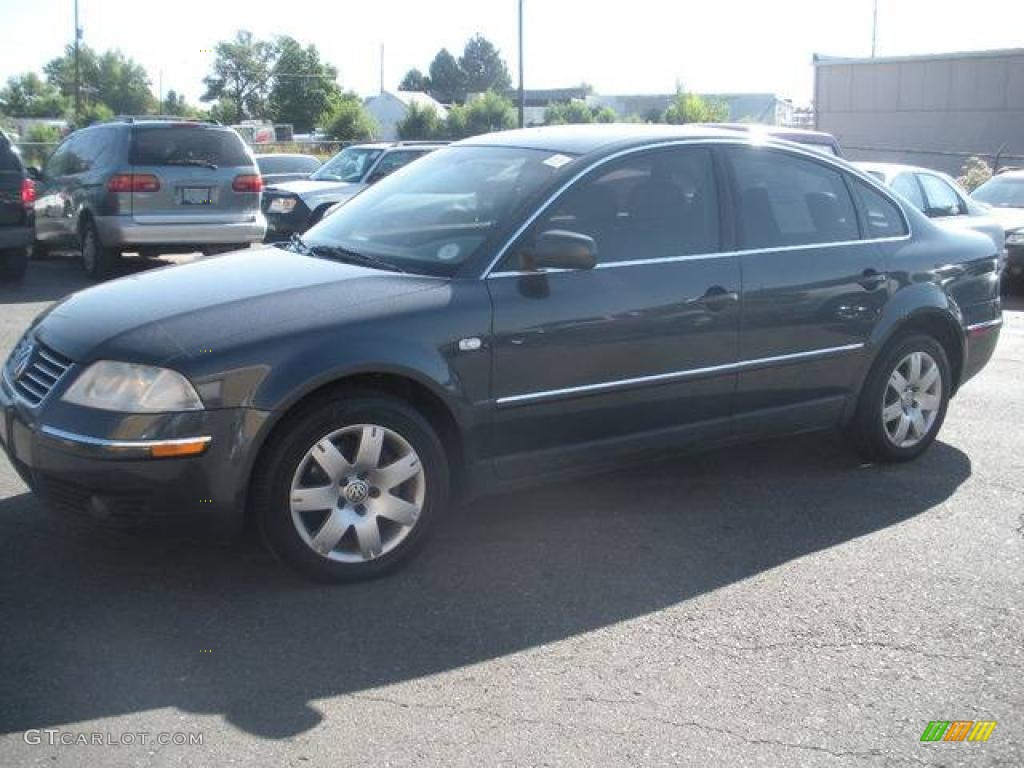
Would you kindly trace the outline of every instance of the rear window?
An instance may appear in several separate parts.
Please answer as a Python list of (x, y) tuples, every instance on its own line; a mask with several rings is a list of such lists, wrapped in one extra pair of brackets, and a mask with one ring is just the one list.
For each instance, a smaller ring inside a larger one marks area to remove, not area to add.
[(257, 163), (261, 173), (311, 173), (319, 168), (321, 164), (315, 157), (275, 156), (257, 158)]
[(21, 171), (21, 165), (19, 160), (12, 147), (6, 141), (0, 140), (0, 171)]
[(189, 165), (215, 165), (219, 167), (250, 166), (251, 162), (240, 137), (234, 131), (190, 126), (167, 127), (135, 129), (132, 143), (131, 164), (146, 166)]

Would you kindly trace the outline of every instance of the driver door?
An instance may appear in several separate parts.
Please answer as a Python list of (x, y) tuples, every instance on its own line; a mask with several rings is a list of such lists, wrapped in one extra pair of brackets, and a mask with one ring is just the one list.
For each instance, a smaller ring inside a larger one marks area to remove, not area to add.
[[(607, 461), (638, 448), (718, 439), (729, 435), (738, 348), (740, 272), (737, 256), (724, 252), (715, 159), (709, 147), (675, 147), (640, 152), (604, 165), (584, 177), (543, 211), (486, 280), (493, 306), (493, 394), (496, 404), (491, 448), (497, 474), (507, 478), (551, 471), (584, 461)], [(597, 263), (593, 269), (525, 271), (523, 258), (542, 231), (571, 231), (591, 237), (596, 245)]]

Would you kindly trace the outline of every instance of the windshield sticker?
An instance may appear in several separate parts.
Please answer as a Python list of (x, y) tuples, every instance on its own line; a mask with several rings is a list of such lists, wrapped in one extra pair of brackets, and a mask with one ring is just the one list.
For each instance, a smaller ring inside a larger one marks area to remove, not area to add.
[(543, 163), (556, 169), (560, 168), (566, 164), (571, 162), (573, 158), (560, 154), (555, 154), (543, 161)]

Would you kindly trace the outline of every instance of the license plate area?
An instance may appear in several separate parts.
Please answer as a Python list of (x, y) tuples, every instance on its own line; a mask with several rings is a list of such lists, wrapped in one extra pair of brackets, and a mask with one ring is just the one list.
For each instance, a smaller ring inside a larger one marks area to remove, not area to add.
[(181, 187), (179, 190), (179, 203), (183, 205), (196, 206), (212, 205), (215, 204), (214, 191), (212, 187)]

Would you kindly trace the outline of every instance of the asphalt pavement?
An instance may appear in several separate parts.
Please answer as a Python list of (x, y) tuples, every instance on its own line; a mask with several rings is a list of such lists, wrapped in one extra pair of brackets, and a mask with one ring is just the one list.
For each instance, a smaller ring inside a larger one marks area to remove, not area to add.
[[(1024, 300), (1010, 296), (997, 357), (952, 403), (940, 440), (920, 460), (904, 466), (866, 466), (837, 435), (815, 435), (732, 448), (484, 500), (451, 513), (428, 548), (405, 570), (381, 581), (349, 587), (312, 586), (291, 575), (251, 540), (232, 545), (197, 537), (118, 533), (47, 513), (0, 458), (0, 765), (5, 766), (558, 766), (636, 765), (755, 766), (1023, 765), (1024, 744)], [(32, 318), (52, 301), (89, 284), (73, 261), (57, 258), (32, 264), (23, 286), (0, 286), (0, 355), (4, 357)], [(919, 742), (932, 720), (995, 720), (998, 724), (985, 743)], [(201, 735), (202, 744), (154, 744), (160, 734)], [(193, 257), (125, 261), (127, 273)]]

